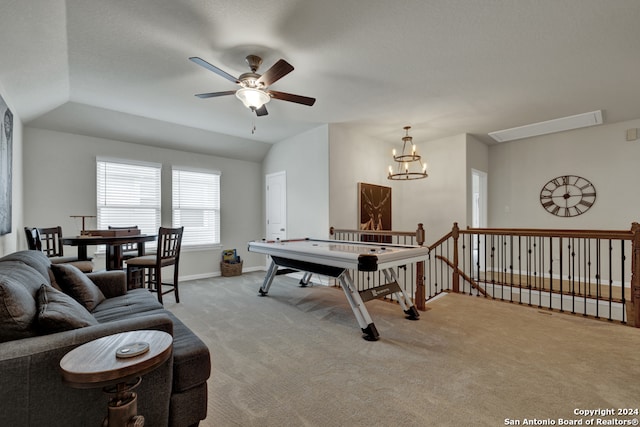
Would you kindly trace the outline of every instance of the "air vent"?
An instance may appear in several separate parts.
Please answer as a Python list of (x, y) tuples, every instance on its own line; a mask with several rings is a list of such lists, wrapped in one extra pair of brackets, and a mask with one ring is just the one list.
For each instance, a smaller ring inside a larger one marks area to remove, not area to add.
[(498, 142), (504, 142), (542, 135), (591, 126), (598, 125), (603, 123), (601, 110), (551, 120), (489, 133), (488, 135)]

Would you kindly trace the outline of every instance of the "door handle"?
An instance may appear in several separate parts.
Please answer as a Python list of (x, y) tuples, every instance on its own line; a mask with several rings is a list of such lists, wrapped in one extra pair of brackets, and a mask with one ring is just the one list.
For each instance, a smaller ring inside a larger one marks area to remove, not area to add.
[(279, 230), (284, 232), (285, 230), (286, 229), (282, 228)]

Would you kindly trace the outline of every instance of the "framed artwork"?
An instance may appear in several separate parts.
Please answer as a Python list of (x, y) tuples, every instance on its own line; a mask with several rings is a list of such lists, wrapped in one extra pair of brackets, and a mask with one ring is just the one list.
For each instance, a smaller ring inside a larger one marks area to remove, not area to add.
[(0, 235), (10, 234), (12, 228), (12, 147), (13, 125), (13, 115), (3, 98), (0, 95), (0, 116), (2, 120), (0, 123)]
[[(371, 230), (375, 231), (392, 230), (392, 216), (391, 218), (392, 207), (391, 188), (378, 185), (363, 183), (358, 183), (359, 228), (361, 230)], [(362, 241), (372, 241), (389, 243), (391, 238), (384, 236), (362, 235)]]

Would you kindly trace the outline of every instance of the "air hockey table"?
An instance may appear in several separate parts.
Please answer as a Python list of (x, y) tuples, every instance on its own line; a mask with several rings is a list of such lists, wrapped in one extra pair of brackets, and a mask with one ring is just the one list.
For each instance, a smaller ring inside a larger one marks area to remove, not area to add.
[[(343, 290), (362, 331), (364, 340), (374, 341), (379, 339), (379, 334), (364, 304), (367, 301), (393, 294), (409, 320), (419, 319), (419, 314), (410, 297), (399, 285), (394, 267), (426, 260), (429, 252), (428, 247), (376, 243), (330, 240), (323, 240), (306, 238), (302, 239), (267, 241), (252, 241), (247, 245), (250, 252), (265, 254), (272, 258), (262, 285), (258, 291), (261, 296), (267, 295), (279, 268), (289, 269), (306, 272), (301, 282), (303, 286), (307, 284), (311, 274), (317, 274), (336, 278)], [(369, 272), (382, 271), (386, 284), (358, 292), (351, 275), (351, 270)]]

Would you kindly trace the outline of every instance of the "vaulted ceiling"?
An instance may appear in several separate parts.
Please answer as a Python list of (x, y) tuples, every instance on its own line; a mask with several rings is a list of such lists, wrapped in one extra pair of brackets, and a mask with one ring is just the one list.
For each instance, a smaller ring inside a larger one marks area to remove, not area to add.
[[(47, 1), (3, 0), (0, 21), (0, 90), (26, 125), (30, 126), (259, 161), (273, 143), (326, 123), (347, 123), (376, 141), (398, 142), (403, 133), (402, 126), (411, 125), (415, 141), (422, 141), (468, 132), (489, 143), (487, 132), (602, 109), (606, 124), (640, 117), (640, 57), (637, 44), (640, 39), (640, 2), (636, 0), (260, 0), (51, 0)], [(193, 94), (237, 89), (233, 83), (187, 60), (196, 55), (235, 76), (249, 70), (243, 58), (254, 53), (263, 57), (262, 73), (282, 57), (296, 69), (273, 85), (272, 89), (317, 98), (313, 108), (273, 99), (268, 105), (269, 116), (257, 117), (233, 96), (199, 99)]]

